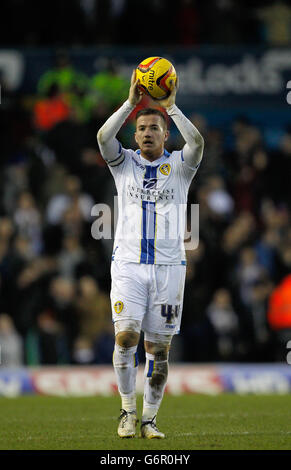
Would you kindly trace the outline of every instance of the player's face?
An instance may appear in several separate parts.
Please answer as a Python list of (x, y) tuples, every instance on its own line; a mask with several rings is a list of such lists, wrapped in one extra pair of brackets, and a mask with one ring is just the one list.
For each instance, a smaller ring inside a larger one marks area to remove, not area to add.
[(141, 151), (141, 155), (149, 160), (153, 161), (158, 158), (163, 154), (164, 150), (164, 144), (168, 137), (169, 133), (165, 126), (163, 119), (157, 115), (143, 115), (138, 117), (136, 125), (135, 139)]

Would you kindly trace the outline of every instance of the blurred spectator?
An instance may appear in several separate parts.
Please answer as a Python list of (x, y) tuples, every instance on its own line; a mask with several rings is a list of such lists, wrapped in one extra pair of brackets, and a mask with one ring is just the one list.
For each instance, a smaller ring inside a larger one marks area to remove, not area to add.
[(85, 252), (82, 246), (81, 246), (79, 238), (76, 235), (68, 234), (64, 236), (62, 241), (63, 245), (62, 249), (57, 258), (58, 262), (58, 269), (62, 277), (72, 279), (76, 279), (77, 269), (79, 265), (85, 260)]
[(252, 285), (249, 305), (250, 321), (250, 326), (248, 338), (248, 343), (251, 353), (250, 357), (255, 359), (257, 361), (261, 361), (265, 362), (273, 360), (273, 354), (272, 339), (270, 329), (267, 318), (267, 313), (269, 297), (273, 289), (273, 285), (270, 279), (266, 278), (257, 281)]
[(85, 223), (84, 219), (83, 214), (77, 201), (76, 201), (69, 206), (69, 207), (64, 210), (62, 218), (60, 224), (62, 231), (62, 235), (71, 235), (80, 238), (85, 235)]
[(272, 192), (276, 197), (277, 202), (283, 205), (284, 204), (289, 207), (291, 206), (290, 178), (289, 176), (291, 172), (291, 127), (289, 126), (286, 132), (282, 138), (279, 144), (279, 150), (281, 151), (275, 153), (272, 168), (271, 166), (272, 181), (271, 179), (272, 187)]
[(257, 148), (261, 147), (262, 139), (261, 135), (260, 130), (253, 125), (247, 117), (243, 116), (239, 116), (233, 121), (232, 128), (234, 140), (234, 146), (233, 150), (236, 158), (235, 159), (233, 153), (228, 162), (231, 167), (235, 172), (248, 163), (253, 151)]
[(232, 198), (227, 191), (225, 187), (224, 182), (222, 178), (218, 176), (213, 176), (208, 178), (207, 182), (208, 190), (207, 199), (207, 203), (209, 208), (215, 216), (220, 217), (229, 217), (233, 211), (234, 205)]
[(260, 205), (263, 198), (268, 197), (271, 191), (270, 181), (271, 179), (271, 175), (268, 156), (265, 150), (261, 146), (257, 146), (254, 148), (249, 149), (245, 155), (243, 156), (240, 164), (235, 171), (231, 184), (230, 184), (235, 202), (236, 209), (238, 212), (243, 211), (249, 211), (257, 215), (259, 214), (261, 208)]
[[(23, 236), (19, 233), (13, 240), (12, 250), (11, 251), (10, 256), (15, 256), (16, 258), (19, 257), (24, 263), (32, 260), (35, 258), (35, 254), (32, 250), (30, 240), (26, 237), (28, 236)], [(21, 261), (20, 264), (22, 264)]]
[(64, 166), (56, 162), (50, 168), (46, 173), (45, 185), (42, 189), (42, 193), (44, 201), (44, 205), (46, 206), (48, 202), (54, 195), (62, 192), (63, 190), (68, 173)]
[(205, 129), (203, 135), (205, 136), (205, 140), (204, 157), (206, 157), (203, 163), (199, 169), (199, 177), (204, 180), (206, 176), (206, 178), (211, 175), (219, 175), (225, 178), (227, 169), (223, 161), (223, 141), (224, 139), (222, 133), (218, 129), (212, 128), (208, 128), (206, 123), (200, 118), (196, 116), (193, 116), (192, 121), (199, 130), (201, 125)]
[(59, 87), (56, 83), (52, 83), (43, 98), (39, 98), (35, 104), (34, 109), (34, 115), (33, 119), (36, 129), (40, 131), (48, 131), (54, 127), (57, 123), (67, 119), (69, 115), (70, 109), (64, 98), (60, 93)]
[(252, 188), (248, 188), (252, 193), (253, 201), (252, 199), (251, 205), (255, 214), (258, 215), (261, 209), (261, 202), (270, 195), (271, 191), (271, 182), (272, 176), (270, 166), (270, 158), (268, 154), (264, 148), (258, 147), (253, 153), (251, 163), (253, 169)]
[(287, 207), (283, 206), (276, 206), (272, 200), (268, 199), (262, 201), (261, 212), (260, 216), (262, 221), (267, 229), (273, 230), (279, 237), (281, 240), (284, 235), (285, 231), (287, 234), (288, 227), (290, 227), (290, 215)]
[(4, 217), (6, 216), (0, 218), (0, 240), (2, 241), (6, 241), (8, 244), (11, 240), (14, 232), (14, 228), (12, 220), (8, 217)]
[(5, 213), (11, 215), (15, 209), (20, 193), (29, 189), (29, 185), (28, 168), (23, 156), (21, 157), (15, 161), (11, 161), (9, 165), (6, 166), (4, 174), (3, 191), (3, 206)]
[(129, 82), (127, 79), (123, 78), (117, 70), (117, 65), (113, 59), (107, 59), (101, 71), (96, 74), (90, 79), (91, 99), (92, 103), (96, 104), (100, 101), (104, 101), (107, 106), (112, 110), (118, 106), (121, 103), (126, 100), (128, 96)]
[(79, 331), (82, 338), (86, 338), (93, 346), (95, 356), (94, 361), (100, 363), (106, 363), (111, 362), (112, 354), (112, 349), (114, 341), (114, 336), (111, 319), (111, 307), (109, 297), (102, 292), (100, 290), (95, 280), (89, 276), (83, 276), (79, 281), (79, 293), (76, 305), (78, 311), (80, 328)]
[(285, 155), (290, 157), (291, 155), (291, 128), (288, 128), (287, 133), (283, 136), (281, 141), (280, 143), (280, 147), (282, 151)]
[(265, 275), (265, 271), (263, 268), (258, 262), (255, 250), (251, 246), (247, 246), (242, 248), (239, 254), (239, 262), (236, 268), (237, 274), (237, 279), (239, 287), (241, 301), (242, 301), (244, 305), (249, 306), (251, 301), (252, 289), (256, 282), (262, 280)]
[(288, 274), (274, 290), (270, 296), (268, 314), (268, 321), (274, 333), (276, 341), (276, 359), (279, 361), (284, 361), (286, 357), (286, 351), (287, 343), (291, 338), (291, 274)]
[(10, 110), (13, 105), (15, 100), (15, 96), (13, 92), (9, 86), (9, 82), (6, 77), (3, 70), (0, 70), (0, 78), (1, 98), (1, 111), (3, 112)]
[(73, 348), (73, 362), (76, 364), (82, 365), (87, 364), (93, 364), (95, 358), (94, 349), (89, 339), (85, 337), (80, 336), (75, 340)]
[(255, 220), (253, 216), (250, 212), (241, 212), (232, 222), (226, 229), (223, 234), (223, 238), (222, 242), (223, 246), (223, 250), (230, 255), (234, 254), (246, 243), (254, 241), (255, 235), (256, 225)]
[(41, 95), (46, 96), (49, 91), (54, 87), (55, 87), (63, 93), (70, 93), (77, 87), (81, 89), (86, 89), (87, 83), (87, 77), (82, 73), (76, 70), (72, 64), (70, 60), (69, 56), (65, 50), (59, 50), (56, 54), (55, 62), (55, 66), (51, 69), (44, 73), (40, 78), (38, 84), (38, 93)]
[(291, 9), (290, 5), (286, 2), (282, 0), (273, 0), (271, 4), (265, 6), (257, 11), (257, 15), (261, 23), (261, 36), (265, 42), (271, 45), (277, 46), (282, 45), (286, 45), (290, 44), (291, 40)]
[[(16, 93), (9, 87), (8, 72), (4, 73), (5, 68), (0, 68), (0, 85), (1, 95), (0, 118), (0, 130), (1, 152), (1, 156), (0, 167), (2, 168), (11, 158), (11, 154), (15, 151), (18, 146), (19, 142), (18, 136), (19, 130), (25, 128), (26, 115), (21, 104), (17, 98)], [(19, 120), (21, 123), (17, 133), (16, 129), (19, 124)]]
[(277, 273), (277, 252), (280, 242), (280, 238), (278, 234), (275, 230), (267, 229), (262, 235), (255, 245), (255, 248), (259, 264), (266, 270), (271, 278), (275, 277)]
[(78, 332), (78, 325), (76, 311), (74, 307), (75, 289), (75, 285), (74, 281), (60, 277), (52, 278), (49, 289), (49, 294), (46, 302), (46, 306), (39, 312), (37, 320), (40, 354), (42, 364), (70, 363), (72, 359), (73, 344)]
[(281, 279), (280, 280), (291, 272), (291, 246), (290, 229), (289, 231), (289, 238), (290, 239), (285, 242), (283, 242), (279, 249), (279, 260), (278, 279)]
[(32, 253), (37, 254), (41, 252), (42, 246), (42, 234), (41, 215), (39, 211), (36, 207), (35, 202), (32, 195), (27, 191), (20, 194), (17, 206), (14, 213), (14, 219), (16, 230), (19, 235), (28, 239), (30, 246), (28, 249), (30, 249)]
[(66, 211), (75, 207), (79, 212), (82, 219), (87, 222), (91, 220), (91, 210), (94, 204), (93, 199), (88, 195), (81, 192), (81, 183), (78, 177), (73, 175), (68, 175), (65, 179), (63, 192), (52, 197), (48, 204), (47, 211), (47, 221), (51, 224), (59, 224), (62, 220), (63, 216), (66, 216)]
[(214, 352), (213, 357), (226, 361), (237, 357), (239, 350), (239, 323), (237, 315), (234, 310), (232, 304), (230, 293), (227, 289), (219, 289), (214, 294), (213, 298), (206, 311), (206, 314), (212, 329), (212, 338), (214, 342), (213, 346)]
[[(27, 260), (19, 252), (19, 243), (14, 252), (15, 260), (14, 274), (15, 278), (10, 277), (10, 282), (12, 289), (10, 300), (16, 326), (24, 337), (29, 333), (30, 329), (35, 327), (36, 323), (36, 319), (40, 310), (43, 309), (45, 301), (51, 280), (57, 273), (55, 259), (48, 256), (43, 256), (33, 257)], [(15, 252), (18, 247), (18, 253)]]
[(184, 360), (191, 361), (204, 361), (211, 360), (211, 345), (209, 337), (209, 328), (205, 321), (205, 312), (216, 281), (216, 275), (214, 267), (217, 259), (213, 256), (205, 256), (209, 249), (205, 242), (200, 239), (197, 249), (192, 251), (187, 251), (187, 267), (182, 319), (181, 328), (181, 333), (183, 340)]
[(96, 127), (93, 134), (90, 124), (84, 122), (81, 118), (80, 114), (76, 108), (70, 108), (70, 112), (67, 119), (60, 122), (49, 131), (44, 137), (46, 145), (55, 153), (57, 162), (65, 167), (70, 172), (79, 175), (82, 170), (83, 165), (82, 158), (82, 152), (87, 148), (94, 148), (96, 152)]
[(11, 317), (5, 313), (0, 313), (0, 344), (1, 352), (0, 363), (0, 367), (12, 367), (21, 366), (23, 363), (23, 341), (21, 337), (14, 327), (13, 321)]
[(85, 74), (77, 70), (71, 63), (68, 53), (64, 50), (58, 50), (56, 56), (56, 64), (54, 68), (44, 73), (39, 80), (38, 85), (38, 91), (41, 96), (49, 97), (47, 100), (39, 100), (40, 107), (36, 109), (36, 118), (41, 118), (35, 121), (39, 128), (42, 123), (43, 130), (48, 130), (53, 127), (56, 123), (62, 121), (67, 118), (70, 112), (75, 114), (80, 122), (86, 121), (89, 117), (88, 113), (91, 103), (88, 93), (89, 80)]

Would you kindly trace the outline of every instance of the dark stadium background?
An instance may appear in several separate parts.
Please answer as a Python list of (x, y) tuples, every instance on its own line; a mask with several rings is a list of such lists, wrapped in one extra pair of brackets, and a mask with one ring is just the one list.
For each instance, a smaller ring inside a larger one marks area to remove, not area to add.
[[(204, 159), (190, 190), (188, 203), (198, 203), (200, 208), (200, 242), (197, 250), (188, 252), (187, 277), (181, 334), (173, 342), (172, 361), (195, 363), (230, 362), (286, 362), (286, 344), (291, 336), (291, 233), (290, 220), (291, 132), (291, 99), (287, 97), (291, 76), (291, 3), (284, 1), (245, 1), (223, 0), (197, 1), (135, 0), (54, 0), (39, 2), (31, 0), (1, 1), (0, 59), (1, 106), (0, 113), (0, 338), (2, 365), (110, 364), (114, 342), (109, 299), (111, 242), (92, 239), (90, 207), (97, 203), (113, 204), (114, 182), (98, 151), (95, 133), (107, 117), (126, 99), (131, 70), (143, 59), (154, 54), (170, 57), (181, 79), (176, 103), (198, 127), (205, 139)], [(119, 135), (125, 147), (132, 145), (133, 121), (129, 121)], [(184, 145), (173, 125), (168, 150)]]

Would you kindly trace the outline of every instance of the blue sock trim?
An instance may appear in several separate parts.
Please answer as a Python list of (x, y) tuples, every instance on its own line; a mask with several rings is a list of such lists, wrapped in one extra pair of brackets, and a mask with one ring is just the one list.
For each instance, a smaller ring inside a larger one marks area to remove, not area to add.
[(152, 377), (153, 372), (154, 368), (154, 360), (149, 360), (149, 366), (148, 370), (147, 377)]

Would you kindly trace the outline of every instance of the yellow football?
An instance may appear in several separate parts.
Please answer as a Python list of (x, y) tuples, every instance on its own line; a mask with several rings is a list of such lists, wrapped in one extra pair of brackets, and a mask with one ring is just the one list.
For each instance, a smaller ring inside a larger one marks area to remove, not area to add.
[(139, 88), (150, 96), (156, 100), (161, 100), (167, 98), (175, 85), (176, 84), (177, 76), (175, 69), (171, 62), (164, 58), (160, 57), (149, 57), (141, 62), (136, 69), (136, 78), (139, 79)]

